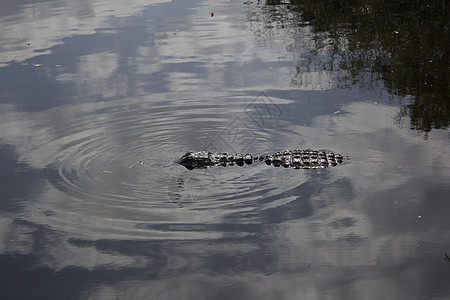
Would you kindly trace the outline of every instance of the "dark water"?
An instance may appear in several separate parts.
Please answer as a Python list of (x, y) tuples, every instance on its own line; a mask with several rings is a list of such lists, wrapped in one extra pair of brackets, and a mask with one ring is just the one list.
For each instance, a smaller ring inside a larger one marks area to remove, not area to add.
[[(448, 9), (443, 2), (307, 2), (277, 3), (194, 1), (20, 1), (5, 1), (0, 10), (0, 289), (1, 299), (450, 299), (450, 263), (443, 259), (450, 250), (450, 165), (448, 65), (449, 55)], [(262, 154), (292, 148), (327, 149), (351, 157), (343, 165), (323, 170), (300, 170), (277, 168), (261, 164), (189, 171), (174, 162), (188, 150), (207, 150)]]

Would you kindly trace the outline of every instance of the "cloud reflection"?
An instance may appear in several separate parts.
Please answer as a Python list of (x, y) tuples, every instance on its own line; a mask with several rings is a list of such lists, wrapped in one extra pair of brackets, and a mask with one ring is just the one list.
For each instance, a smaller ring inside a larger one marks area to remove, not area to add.
[[(371, 294), (385, 298), (414, 297), (415, 291), (406, 286), (394, 286), (398, 277), (421, 278), (417, 270), (404, 267), (423, 254), (418, 246), (423, 241), (442, 246), (417, 217), (427, 205), (424, 195), (430, 187), (441, 187), (437, 200), (448, 191), (449, 150), (447, 138), (440, 132), (431, 132), (432, 145), (409, 131), (396, 127), (392, 120), (394, 106), (366, 102), (366, 95), (344, 91), (340, 97), (354, 100), (326, 104), (340, 106), (334, 114), (315, 112), (307, 125), (296, 119), (289, 125), (282, 121), (256, 138), (257, 148), (282, 147), (275, 141), (283, 139), (283, 144), (332, 149), (352, 158), (348, 164), (321, 172), (300, 172), (284, 169), (219, 169), (189, 177), (172, 161), (187, 146), (211, 142), (210, 133), (222, 132), (237, 113), (246, 124), (253, 124), (244, 111), (249, 100), (243, 96), (227, 97), (244, 90), (272, 90), (290, 93), (291, 97), (272, 97), (287, 113), (307, 115), (310, 107), (301, 102), (299, 90), (323, 90), (332, 88), (332, 74), (313, 71), (302, 73), (309, 78), (299, 78), (303, 83), (293, 90), (284, 78), (290, 67), (287, 57), (311, 47), (311, 40), (300, 50), (287, 51), (279, 44), (257, 51), (250, 33), (217, 13), (213, 20), (200, 9), (184, 20), (184, 27), (172, 24), (134, 48), (136, 52), (129, 55), (116, 49), (92, 49), (76, 55), (78, 62), (55, 75), (56, 81), (76, 85), (76, 93), (70, 103), (37, 112), (22, 112), (13, 104), (0, 104), (0, 141), (15, 149), (18, 162), (28, 166), (45, 179), (39, 191), (24, 198), (20, 213), (3, 213), (0, 222), (0, 254), (34, 256), (37, 267), (57, 271), (77, 267), (93, 273), (99, 270), (132, 270), (137, 271), (122, 280), (103, 283), (85, 292), (85, 298), (146, 298), (149, 294), (163, 298), (218, 298), (233, 295), (248, 299), (272, 299), (281, 294), (289, 299), (364, 298)], [(2, 36), (9, 46), (1, 60), (4, 65), (36, 56), (35, 50), (42, 49), (41, 55), (73, 34), (92, 34), (96, 29), (109, 27), (111, 18), (139, 14), (148, 2), (130, 2), (124, 7), (121, 1), (86, 4), (84, 9), (72, 9), (71, 4), (61, 1), (62, 8), (51, 2), (40, 2), (40, 11), (47, 9), (53, 13), (25, 21), (17, 14), (15, 22), (5, 21), (8, 28)], [(180, 209), (167, 198), (167, 183), (173, 177), (205, 183), (205, 199)], [(268, 63), (279, 62), (281, 66), (272, 72)], [(16, 38), (17, 32), (28, 32), (23, 39)], [(20, 11), (28, 16), (31, 4)], [(30, 48), (20, 45), (26, 40), (31, 40)], [(232, 5), (228, 16), (241, 7)], [(299, 140), (308, 141), (308, 145), (298, 145)], [(234, 92), (222, 92), (231, 86)], [(448, 234), (438, 238), (448, 240)], [(96, 94), (101, 98), (91, 101)]]
[(122, 18), (140, 14), (145, 7), (154, 4), (171, 2), (162, 0), (152, 0), (148, 1), (134, 0), (125, 2), (117, 0), (113, 1), (87, 1), (77, 2), (61, 0), (55, 1), (49, 1), (29, 2), (25, 0), (21, 0), (19, 4), (16, 0), (14, 6), (5, 6), (4, 14), (0, 14), (0, 21), (2, 28), (0, 35), (0, 44), (3, 48), (0, 57), (0, 67), (5, 66), (12, 61), (23, 61), (44, 53), (51, 54), (50, 50), (42, 53), (42, 49), (50, 49), (55, 46), (63, 44), (63, 39), (75, 35), (86, 35), (95, 33), (97, 29), (108, 27), (112, 18)]
[[(38, 250), (47, 253), (40, 258), (40, 263), (48, 268), (59, 270), (72, 266), (94, 270), (98, 268), (116, 269), (121, 268), (146, 268), (153, 265), (152, 270), (158, 274), (171, 274), (180, 270), (206, 272), (223, 269), (217, 277), (190, 276), (184, 275), (171, 276), (168, 280), (157, 280), (152, 282), (153, 292), (172, 297), (180, 294), (182, 290), (167, 290), (170, 282), (200, 288), (198, 281), (205, 281), (220, 287), (212, 293), (216, 296), (222, 294), (221, 289), (230, 286), (240, 295), (245, 294), (251, 299), (259, 297), (261, 288), (271, 281), (271, 293), (277, 291), (289, 295), (297, 295), (306, 286), (311, 286), (311, 299), (319, 299), (328, 294), (336, 296), (336, 290), (319, 287), (328, 286), (335, 278), (343, 276), (354, 289), (352, 295), (362, 295), (368, 284), (374, 280), (386, 288), (390, 281), (386, 279), (389, 266), (403, 263), (406, 257), (414, 257), (419, 255), (417, 245), (427, 234), (419, 229), (414, 232), (395, 229), (382, 229), (380, 222), (392, 224), (396, 214), (388, 214), (386, 219), (379, 219), (379, 214), (390, 208), (400, 214), (409, 213), (412, 219), (416, 213), (405, 201), (421, 201), (415, 196), (422, 188), (412, 189), (385, 203), (380, 203), (379, 195), (394, 193), (399, 186), (408, 186), (420, 178), (423, 165), (412, 165), (402, 151), (390, 152), (389, 148), (416, 147), (423, 158), (432, 156), (431, 165), (442, 161), (441, 168), (450, 169), (450, 164), (444, 158), (447, 154), (443, 148), (447, 141), (436, 139), (435, 146), (442, 142), (442, 147), (431, 147), (420, 138), (407, 138), (412, 132), (390, 126), (386, 137), (386, 123), (369, 121), (388, 119), (393, 107), (356, 102), (342, 106), (340, 110), (347, 113), (332, 117), (334, 137), (327, 137), (320, 134), (326, 127), (329, 131), (330, 116), (316, 116), (314, 128), (300, 127), (294, 130), (310, 130), (309, 136), (322, 136), (318, 143), (333, 143), (335, 148), (351, 155), (352, 162), (329, 173), (331, 186), (318, 189), (308, 200), (315, 207), (312, 215), (305, 218), (278, 220), (276, 224), (265, 221), (257, 231), (240, 241), (237, 237), (238, 232), (198, 232), (197, 240), (189, 241), (184, 239), (182, 230), (172, 241), (148, 241), (144, 238), (146, 228), (140, 227), (142, 235), (135, 241), (127, 240), (126, 223), (97, 220), (97, 232), (83, 230), (89, 215), (78, 215), (72, 220), (53, 217), (51, 212), (39, 213), (40, 208), (53, 208), (56, 214), (71, 210), (71, 202), (64, 210), (58, 202), (69, 198), (51, 185), (44, 187), (47, 192), (36, 196), (23, 211), (22, 217), (28, 224), (14, 224), (12, 218), (2, 217), (2, 244), (0, 248), (3, 254), (35, 254), (34, 240), (37, 236), (35, 224), (44, 224), (49, 229), (38, 233), (48, 241)], [(144, 294), (148, 292), (148, 281), (133, 280), (115, 284), (101, 285), (85, 293), (87, 297), (98, 298), (127, 293)], [(192, 211), (186, 210), (179, 214), (176, 222), (195, 223), (195, 218), (205, 213), (196, 214), (194, 205)], [(21, 128), (21, 134), (28, 143), (34, 140), (35, 129), (43, 124)], [(216, 211), (214, 218), (239, 221), (239, 214), (227, 215), (226, 211)], [(353, 272), (369, 272), (371, 276), (360, 279), (345, 275), (349, 268), (354, 268)], [(11, 139), (18, 151), (37, 153), (22, 146), (20, 141)], [(54, 143), (43, 144), (42, 153), (53, 153)], [(167, 211), (168, 223), (176, 221), (169, 216), (176, 213), (173, 208)], [(397, 288), (384, 292), (390, 296), (396, 296), (400, 292)], [(122, 248), (128, 244), (133, 245), (134, 253)], [(29, 154), (22, 152), (19, 156), (29, 162), (33, 161), (26, 158)], [(111, 234), (116, 235), (117, 240), (102, 239)], [(338, 188), (349, 179), (350, 186), (342, 189)], [(372, 142), (378, 139), (384, 139), (386, 144)], [(165, 210), (160, 210), (159, 217), (164, 219)], [(125, 230), (123, 236), (119, 239), (118, 230)], [(261, 277), (260, 272), (269, 272), (268, 277)], [(364, 153), (370, 157), (358, 157), (358, 153)], [(166, 237), (175, 232), (161, 232)], [(401, 168), (407, 167), (410, 171), (402, 173)], [(205, 218), (197, 224), (208, 224)], [(357, 141), (359, 150), (352, 150)], [(36, 161), (35, 166), (47, 165)], [(266, 210), (277, 209), (267, 205)], [(38, 117), (36, 122), (42, 122), (42, 118)], [(52, 137), (46, 137), (51, 140), (59, 140)], [(51, 132), (48, 128), (42, 132)], [(405, 210), (398, 210), (401, 205)], [(189, 296), (196, 294), (189, 291)], [(255, 213), (263, 215), (263, 211)]]

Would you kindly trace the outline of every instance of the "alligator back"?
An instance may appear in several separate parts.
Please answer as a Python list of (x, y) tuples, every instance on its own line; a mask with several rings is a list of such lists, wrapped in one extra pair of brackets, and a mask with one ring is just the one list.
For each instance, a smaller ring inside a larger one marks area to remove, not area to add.
[(276, 167), (282, 166), (286, 168), (305, 169), (312, 169), (333, 167), (342, 163), (344, 159), (348, 159), (348, 157), (343, 157), (342, 155), (320, 150), (304, 150), (296, 149), (292, 151), (288, 150), (271, 154), (256, 156), (249, 154), (241, 155), (243, 154), (238, 153), (234, 155), (225, 153), (213, 153), (206, 151), (190, 151), (181, 157), (177, 162), (190, 170), (194, 169), (205, 168), (217, 165), (224, 166), (251, 164), (254, 162), (264, 162), (268, 165), (272, 165)]

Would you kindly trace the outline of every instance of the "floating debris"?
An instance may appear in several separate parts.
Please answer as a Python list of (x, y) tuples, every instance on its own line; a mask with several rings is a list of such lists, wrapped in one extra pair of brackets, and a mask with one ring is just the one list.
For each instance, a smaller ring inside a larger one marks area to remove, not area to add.
[(450, 258), (447, 253), (445, 253), (445, 257), (443, 259), (448, 262), (450, 262)]
[(140, 165), (144, 165), (144, 161), (142, 160), (143, 161), (138, 161), (138, 162), (134, 164), (130, 164), (129, 167), (130, 169), (136, 166)]

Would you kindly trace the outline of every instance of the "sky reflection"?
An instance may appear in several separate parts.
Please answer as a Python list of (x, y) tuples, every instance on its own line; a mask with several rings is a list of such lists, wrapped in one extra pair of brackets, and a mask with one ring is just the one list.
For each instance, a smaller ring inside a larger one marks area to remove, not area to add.
[[(446, 268), (442, 255), (450, 249), (447, 215), (450, 167), (448, 135), (443, 131), (432, 131), (427, 140), (394, 122), (398, 107), (389, 103), (390, 98), (379, 82), (370, 90), (354, 84), (351, 89), (336, 89), (340, 71), (320, 67), (330, 63), (326, 46), (306, 69), (294, 64), (316, 48), (309, 25), (296, 29), (295, 35), (280, 28), (264, 36), (267, 23), (261, 24), (260, 8), (233, 2), (193, 2), (98, 1), (75, 5), (69, 1), (43, 1), (5, 6), (8, 13), (0, 13), (0, 23), (7, 29), (0, 32), (0, 152), (2, 200), (0, 204), (0, 261), (9, 275), (0, 281), (24, 296), (30, 296), (20, 289), (24, 275), (26, 283), (37, 282), (44, 286), (37, 296), (64, 295), (86, 299), (132, 298), (205, 299), (235, 298), (250, 299), (368, 299), (384, 297), (388, 299), (414, 298), (445, 292)], [(187, 150), (208, 147), (262, 153), (297, 147), (327, 149), (351, 157), (344, 165), (326, 170), (292, 170), (261, 165), (188, 171), (173, 162)], [(257, 108), (271, 106), (273, 115), (260, 116)], [(66, 288), (58, 282), (67, 280), (75, 284)], [(241, 12), (254, 12), (252, 18)]]

